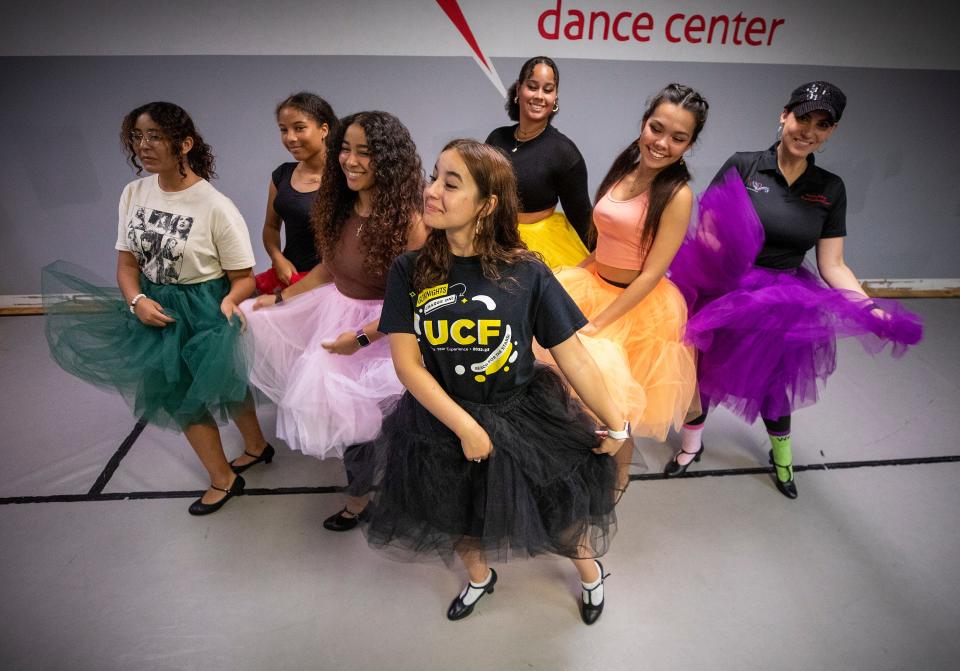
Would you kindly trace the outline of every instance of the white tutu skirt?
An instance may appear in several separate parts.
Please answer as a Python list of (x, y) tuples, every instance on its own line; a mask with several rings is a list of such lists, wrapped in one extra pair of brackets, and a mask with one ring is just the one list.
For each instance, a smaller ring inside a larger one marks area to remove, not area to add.
[(403, 390), (394, 370), (387, 339), (383, 338), (351, 355), (329, 353), (321, 344), (334, 341), (343, 332), (353, 332), (380, 316), (383, 300), (363, 300), (346, 297), (330, 283), (294, 297), (279, 305), (253, 310), (253, 300), (245, 301), (241, 306), (248, 323), (246, 337), (253, 339), (256, 350), (250, 373), (250, 382), (277, 404), (277, 436), (294, 449), (319, 458), (342, 456), (345, 447), (372, 440), (380, 431), (384, 412)]

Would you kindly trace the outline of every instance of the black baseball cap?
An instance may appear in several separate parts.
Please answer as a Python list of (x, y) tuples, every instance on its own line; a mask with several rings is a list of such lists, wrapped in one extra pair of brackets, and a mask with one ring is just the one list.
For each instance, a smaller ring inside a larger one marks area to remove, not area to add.
[(839, 121), (846, 106), (846, 96), (841, 90), (829, 82), (821, 81), (813, 81), (800, 86), (793, 91), (785, 108), (796, 116), (801, 116), (815, 110), (821, 110), (827, 112), (835, 123)]

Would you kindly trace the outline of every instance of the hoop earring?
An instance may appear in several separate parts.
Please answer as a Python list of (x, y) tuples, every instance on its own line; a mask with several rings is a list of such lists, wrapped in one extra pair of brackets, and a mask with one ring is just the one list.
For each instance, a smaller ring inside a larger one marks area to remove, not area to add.
[(825, 150), (825, 146), (827, 142), (827, 140), (826, 140), (821, 144), (820, 148), (817, 149), (815, 153), (820, 154), (822, 154)]
[(685, 166), (685, 160), (683, 156), (681, 156), (679, 163), (680, 166)]
[(551, 112), (556, 113), (559, 111), (559, 103), (558, 100), (556, 100)]
[(782, 139), (782, 135), (783, 129), (784, 127), (782, 123), (780, 123), (777, 130), (776, 135), (776, 141), (778, 142)]
[(518, 104), (518, 96), (515, 95), (513, 102), (514, 104)]

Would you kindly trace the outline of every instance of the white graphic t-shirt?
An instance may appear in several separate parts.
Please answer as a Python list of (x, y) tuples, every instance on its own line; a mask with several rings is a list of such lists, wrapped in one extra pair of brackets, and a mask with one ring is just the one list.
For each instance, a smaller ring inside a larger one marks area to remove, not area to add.
[(142, 273), (152, 282), (160, 284), (194, 284), (222, 277), (225, 270), (238, 270), (253, 267), (255, 261), (249, 234), (244, 219), (231, 200), (219, 192), (205, 179), (182, 191), (168, 193), (160, 189), (156, 174), (130, 183), (124, 188), (119, 205), (119, 223), (116, 249), (130, 252), (136, 257)]

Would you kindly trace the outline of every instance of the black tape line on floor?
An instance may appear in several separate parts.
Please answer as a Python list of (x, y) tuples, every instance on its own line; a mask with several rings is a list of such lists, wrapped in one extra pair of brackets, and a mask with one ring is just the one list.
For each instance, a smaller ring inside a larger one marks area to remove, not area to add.
[[(203, 490), (182, 490), (178, 491), (156, 491), (61, 495), (6, 497), (0, 499), (0, 505), (39, 503), (63, 503), (130, 500), (196, 498), (203, 494)], [(838, 470), (884, 466), (900, 466), (954, 463), (960, 462), (960, 455), (865, 461), (834, 462), (821, 464), (795, 465), (794, 471)], [(256, 488), (250, 487), (245, 489), (244, 496), (276, 496), (310, 494), (328, 494), (342, 492), (346, 489), (340, 486)], [(716, 477), (772, 473), (772, 467), (757, 467), (736, 469), (687, 471), (684, 475), (669, 479), (675, 480), (689, 478)], [(661, 473), (631, 475), (631, 481), (663, 480), (668, 478)]]
[[(887, 466), (901, 466), (948, 463), (960, 462), (960, 455), (949, 455), (945, 456), (880, 460), (833, 462), (805, 465), (795, 464), (793, 468), (794, 472), (837, 470)], [(706, 470), (688, 470), (682, 475), (669, 477), (662, 473), (635, 474), (630, 476), (631, 481), (640, 481), (691, 478), (733, 476), (772, 473), (773, 466), (762, 467)]]
[[(169, 491), (115, 492), (95, 494), (57, 495), (12, 497), (0, 498), (0, 505), (34, 503), (64, 503), (131, 500), (197, 498), (203, 494), (204, 490), (175, 490)], [(345, 487), (335, 486), (318, 486), (312, 487), (303, 486), (299, 487), (255, 488), (250, 487), (246, 488), (243, 495), (250, 496), (276, 496), (306, 494), (328, 494), (344, 491)]]
[(93, 496), (101, 494), (106, 485), (119, 466), (122, 460), (127, 454), (146, 425), (146, 420), (140, 419), (112, 456), (104, 468), (87, 494)]

